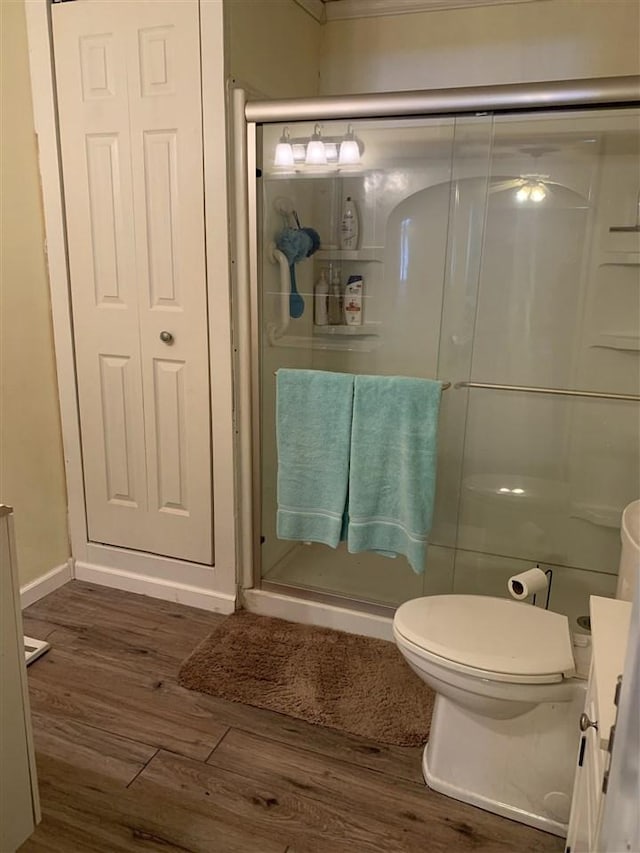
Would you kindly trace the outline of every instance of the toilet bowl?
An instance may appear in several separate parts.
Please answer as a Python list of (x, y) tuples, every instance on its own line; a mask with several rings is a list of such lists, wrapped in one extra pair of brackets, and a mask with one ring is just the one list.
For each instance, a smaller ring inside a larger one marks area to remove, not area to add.
[(625, 507), (622, 514), (620, 535), (622, 544), (616, 593), (616, 598), (629, 601), (633, 601), (640, 571), (640, 500), (636, 500)]
[(584, 682), (574, 678), (575, 667), (567, 617), (519, 602), (486, 596), (446, 595), (414, 599), (398, 607), (392, 624), (395, 641), (410, 667), (436, 692), (431, 729), (423, 760), (424, 777), (431, 788), (494, 812), (562, 836), (566, 834), (578, 742), (577, 721), (584, 702)]

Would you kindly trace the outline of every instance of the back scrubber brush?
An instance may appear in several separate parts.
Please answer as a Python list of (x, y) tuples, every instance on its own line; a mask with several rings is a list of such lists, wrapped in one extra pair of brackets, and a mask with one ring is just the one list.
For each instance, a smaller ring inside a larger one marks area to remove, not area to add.
[(315, 229), (301, 226), (297, 214), (294, 209), (293, 214), (296, 222), (297, 228), (285, 226), (276, 237), (276, 246), (285, 256), (289, 264), (290, 280), (290, 288), (289, 309), (290, 317), (294, 319), (301, 317), (304, 312), (304, 300), (297, 289), (295, 270), (295, 265), (316, 252), (320, 246), (320, 236)]

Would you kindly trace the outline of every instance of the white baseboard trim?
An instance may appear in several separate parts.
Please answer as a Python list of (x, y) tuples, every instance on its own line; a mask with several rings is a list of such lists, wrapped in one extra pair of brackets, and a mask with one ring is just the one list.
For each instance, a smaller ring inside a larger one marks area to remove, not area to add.
[(392, 641), (392, 619), (383, 616), (356, 611), (334, 605), (292, 597), (264, 590), (249, 589), (242, 592), (243, 606), (249, 611), (290, 621), (330, 628), (356, 634)]
[(80, 580), (173, 602), (221, 614), (232, 614), (235, 610), (235, 596), (163, 578), (154, 578), (121, 569), (112, 568), (81, 561), (75, 561), (75, 578)]
[(66, 563), (52, 569), (48, 572), (40, 577), (26, 584), (20, 588), (21, 605), (22, 609), (26, 608), (65, 584), (73, 578), (73, 560), (70, 558)]

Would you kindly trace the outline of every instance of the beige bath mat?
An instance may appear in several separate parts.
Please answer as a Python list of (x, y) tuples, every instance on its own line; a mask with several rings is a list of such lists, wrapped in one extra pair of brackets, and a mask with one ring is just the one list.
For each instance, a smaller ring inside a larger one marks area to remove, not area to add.
[(184, 687), (230, 700), (286, 714), (303, 720), (388, 744), (415, 746), (424, 744), (428, 737), (434, 694), (410, 669), (393, 643), (257, 615), (243, 611), (228, 617), (184, 662), (179, 673), (179, 681)]

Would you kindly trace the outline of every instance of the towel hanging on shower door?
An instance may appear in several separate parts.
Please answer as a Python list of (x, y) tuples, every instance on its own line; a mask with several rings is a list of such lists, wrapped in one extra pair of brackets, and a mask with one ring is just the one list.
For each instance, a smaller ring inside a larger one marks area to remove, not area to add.
[(404, 554), (417, 574), (424, 571), (428, 538), (432, 522), (436, 482), (438, 421), (442, 384), (438, 381), (406, 377), (355, 376), (349, 478), (349, 510), (347, 544), (351, 554), (370, 550), (391, 555)]
[(405, 554), (415, 572), (423, 572), (435, 496), (438, 418), (442, 386), (440, 382), (406, 377), (355, 376), (321, 371), (280, 369), (277, 373), (278, 505), (277, 534), (280, 539), (321, 542), (335, 548), (344, 537), (351, 553), (370, 550), (390, 556)]
[(278, 495), (277, 538), (304, 541), (314, 541), (337, 547), (343, 532), (343, 521), (347, 500), (350, 443), (354, 377), (347, 374), (308, 370), (279, 369), (277, 373), (277, 399), (276, 410), (278, 465), (277, 488)]

